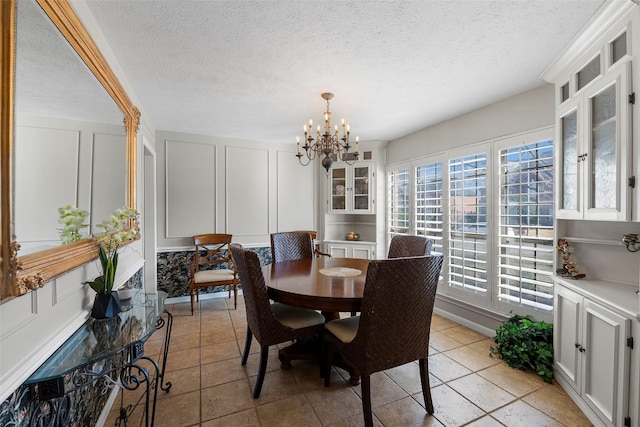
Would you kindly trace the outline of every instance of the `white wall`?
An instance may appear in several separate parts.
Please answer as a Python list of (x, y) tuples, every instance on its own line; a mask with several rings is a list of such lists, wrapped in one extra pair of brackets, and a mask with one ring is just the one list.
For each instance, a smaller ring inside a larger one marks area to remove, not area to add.
[(317, 164), (304, 167), (299, 164), (292, 144), (274, 144), (229, 138), (159, 131), (156, 135), (157, 157), (158, 250), (178, 250), (191, 249), (193, 245), (192, 235), (206, 233), (226, 233), (234, 235), (233, 241), (249, 246), (269, 245), (269, 235), (274, 232), (301, 229), (317, 229)]
[(547, 84), (539, 88), (515, 96), (432, 126), (390, 142), (387, 146), (387, 165), (401, 162), (450, 149), (509, 135), (553, 125), (555, 121), (554, 90), (552, 85)]

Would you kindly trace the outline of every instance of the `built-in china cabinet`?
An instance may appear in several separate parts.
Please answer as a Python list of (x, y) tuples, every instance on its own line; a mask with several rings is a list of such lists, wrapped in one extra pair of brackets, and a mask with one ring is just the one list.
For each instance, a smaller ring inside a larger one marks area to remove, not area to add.
[(346, 162), (336, 159), (328, 172), (322, 171), (323, 175), (320, 181), (322, 185), (321, 194), (326, 208), (321, 216), (323, 231), (323, 250), (335, 257), (360, 258), (376, 259), (384, 252), (384, 224), (377, 222), (384, 217), (381, 211), (384, 205), (384, 183), (379, 181), (385, 176), (382, 170), (384, 163), (384, 143), (361, 143), (361, 152), (358, 160)]
[[(634, 92), (640, 82), (640, 73), (632, 67), (640, 50), (640, 7), (632, 2), (607, 1), (585, 27), (541, 75), (543, 79), (555, 85), (556, 126), (555, 149), (555, 228), (556, 238), (569, 241), (571, 259), (586, 277), (577, 280), (558, 274), (554, 279), (554, 356), (555, 378), (595, 426), (640, 426), (640, 353), (637, 348), (640, 335), (640, 253), (629, 252), (621, 242), (626, 233), (640, 233), (638, 209), (640, 205), (636, 183), (639, 167), (638, 155), (640, 143), (638, 132), (634, 135), (632, 123), (640, 118)], [(562, 263), (559, 255), (555, 267), (560, 268)]]

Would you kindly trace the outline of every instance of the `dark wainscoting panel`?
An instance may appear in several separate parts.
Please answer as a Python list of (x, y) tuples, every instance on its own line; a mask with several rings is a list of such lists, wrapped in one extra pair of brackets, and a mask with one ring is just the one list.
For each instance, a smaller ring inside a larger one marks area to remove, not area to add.
[[(188, 251), (166, 252), (159, 252), (157, 256), (157, 267), (158, 289), (167, 293), (169, 298), (189, 296), (190, 269), (194, 254), (194, 250)], [(258, 254), (262, 265), (266, 265), (271, 263), (271, 251), (270, 247), (245, 247), (254, 251)], [(216, 287), (202, 288), (199, 293), (205, 293), (224, 292), (228, 289), (225, 285)]]

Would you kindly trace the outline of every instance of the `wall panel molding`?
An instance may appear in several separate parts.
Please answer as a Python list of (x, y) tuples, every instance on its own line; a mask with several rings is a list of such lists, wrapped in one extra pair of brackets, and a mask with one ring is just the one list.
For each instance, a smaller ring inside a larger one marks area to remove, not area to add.
[(225, 154), (226, 184), (226, 232), (235, 236), (266, 235), (270, 234), (269, 225), (269, 196), (270, 184), (269, 151), (265, 149), (234, 147), (227, 146)]
[(184, 238), (198, 234), (215, 232), (216, 204), (216, 146), (208, 144), (165, 140), (165, 180), (164, 184), (165, 210), (165, 238)]

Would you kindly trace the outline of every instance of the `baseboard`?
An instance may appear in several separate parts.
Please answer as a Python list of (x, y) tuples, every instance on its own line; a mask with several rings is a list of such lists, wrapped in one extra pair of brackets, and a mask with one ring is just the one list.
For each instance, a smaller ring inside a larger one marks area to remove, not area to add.
[(579, 408), (588, 419), (592, 423), (594, 427), (606, 427), (606, 424), (602, 422), (596, 414), (582, 399), (579, 395), (573, 388), (567, 380), (560, 374), (556, 368), (554, 371), (554, 378), (556, 381)]
[(436, 297), (434, 312), (435, 313), (478, 332), (491, 337), (495, 336), (495, 331), (498, 326), (508, 319), (507, 317), (480, 307), (474, 306), (453, 298), (439, 294)]
[[(227, 291), (223, 291), (219, 292), (207, 293), (202, 293), (198, 296), (200, 300), (204, 300), (218, 298), (227, 298), (228, 294)], [(164, 305), (179, 303), (190, 303), (190, 296), (182, 296), (176, 297), (167, 298)], [(238, 296), (242, 296), (242, 290), (238, 288)]]

